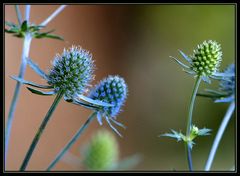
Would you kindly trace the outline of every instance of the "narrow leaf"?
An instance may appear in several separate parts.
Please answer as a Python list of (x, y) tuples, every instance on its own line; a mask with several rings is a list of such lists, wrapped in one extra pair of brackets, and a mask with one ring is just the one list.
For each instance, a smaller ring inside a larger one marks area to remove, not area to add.
[(53, 39), (62, 40), (63, 42), (64, 38), (62, 37), (57, 35), (51, 34), (47, 34), (45, 37), (45, 38), (49, 38)]
[(171, 56), (169, 57), (173, 59), (178, 63), (178, 64), (184, 68), (189, 69), (190, 67), (184, 64), (177, 59)]
[(28, 90), (35, 94), (47, 96), (50, 96), (56, 94), (56, 92), (54, 91), (46, 92), (35, 89), (28, 87), (27, 88)]
[(21, 31), (26, 32), (28, 28), (28, 25), (26, 20), (22, 23), (21, 27)]
[(213, 131), (211, 129), (203, 128), (204, 129), (199, 129), (198, 134), (199, 136), (203, 136), (210, 135), (210, 133), (208, 132)]
[(66, 100), (66, 101), (74, 104), (79, 105), (92, 110), (97, 110), (100, 108), (97, 106), (95, 106), (88, 104), (85, 103), (77, 100)]
[(219, 95), (216, 95), (204, 93), (197, 93), (197, 96), (205, 97), (215, 99), (215, 98), (219, 98), (223, 96)]
[(107, 103), (104, 102), (99, 100), (94, 100), (90, 98), (86, 97), (82, 95), (78, 95), (78, 98), (84, 101), (94, 105), (106, 107), (113, 107), (114, 105)]
[(11, 27), (16, 27), (18, 26), (14, 23), (13, 22), (5, 21), (5, 24), (10, 27), (13, 28)]
[(180, 50), (179, 51), (180, 53), (187, 62), (191, 63), (191, 59), (185, 54)]
[(9, 29), (5, 29), (5, 32), (8, 33), (18, 33), (18, 31), (13, 29), (7, 30)]
[(234, 99), (234, 96), (229, 96), (227, 97), (223, 97), (214, 101), (216, 103), (226, 103), (234, 101), (235, 97)]
[(36, 63), (34, 63), (29, 57), (28, 59), (28, 63), (31, 68), (39, 75), (46, 80), (48, 80), (48, 78), (46, 74), (45, 75), (44, 71), (41, 70)]

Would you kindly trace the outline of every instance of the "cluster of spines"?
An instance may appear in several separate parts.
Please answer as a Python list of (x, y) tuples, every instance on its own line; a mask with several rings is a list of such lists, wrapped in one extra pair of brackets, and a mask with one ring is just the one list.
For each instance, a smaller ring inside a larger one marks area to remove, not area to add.
[(210, 76), (217, 72), (222, 60), (222, 53), (220, 43), (219, 45), (216, 41), (208, 40), (210, 41), (205, 41), (201, 44), (196, 47), (198, 48), (194, 50), (193, 56), (191, 56), (192, 62), (191, 66), (193, 71), (194, 71), (200, 76)]
[(64, 48), (62, 55), (56, 55), (53, 62), (53, 67), (50, 71), (48, 77), (48, 82), (49, 84), (54, 86), (55, 91), (57, 91), (61, 90), (65, 91), (65, 96), (69, 98), (73, 97), (76, 94), (81, 94), (93, 79), (93, 72), (95, 67), (93, 63), (92, 56), (89, 52), (85, 50), (80, 47), (72, 46), (70, 49), (66, 50)]
[(99, 100), (108, 103), (115, 105), (112, 107), (106, 107), (102, 108), (101, 112), (105, 115), (112, 117), (115, 117), (120, 112), (121, 108), (121, 107), (124, 103), (126, 99), (128, 91), (127, 86), (123, 78), (122, 78), (118, 76), (111, 76), (111, 75), (99, 82), (94, 89), (90, 92), (89, 97), (95, 100)]

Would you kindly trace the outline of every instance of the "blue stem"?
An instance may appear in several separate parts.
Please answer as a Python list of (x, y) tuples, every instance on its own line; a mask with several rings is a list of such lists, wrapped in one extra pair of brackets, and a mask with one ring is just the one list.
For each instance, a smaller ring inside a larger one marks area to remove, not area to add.
[(220, 142), (222, 138), (224, 132), (228, 123), (231, 118), (235, 108), (235, 102), (233, 101), (230, 105), (226, 113), (220, 126), (216, 136), (213, 143), (208, 159), (205, 167), (205, 171), (209, 171), (210, 169), (214, 158)]
[(19, 25), (23, 24), (22, 23), (22, 16), (18, 5), (15, 5), (15, 8), (16, 12)]
[(30, 12), (31, 6), (30, 5), (26, 5), (25, 14), (25, 19), (28, 23), (29, 21), (30, 16)]
[(55, 165), (62, 157), (67, 151), (76, 141), (88, 126), (90, 123), (95, 117), (97, 113), (98, 112), (95, 112), (91, 114), (88, 119), (85, 123), (77, 132), (69, 142), (60, 152), (57, 156), (49, 166), (47, 169), (49, 172)]
[[(13, 98), (11, 103), (9, 112), (6, 126), (5, 133), (5, 163), (6, 161), (6, 160), (8, 152), (8, 147), (10, 138), (11, 130), (15, 112), (18, 99), (21, 86), (21, 83), (19, 82), (17, 82), (16, 85)], [(31, 34), (26, 34), (24, 39), (23, 46), (22, 56), (22, 60), (18, 77), (23, 79), (26, 69), (27, 63), (27, 59), (29, 55), (31, 41), (32, 39), (30, 35)]]

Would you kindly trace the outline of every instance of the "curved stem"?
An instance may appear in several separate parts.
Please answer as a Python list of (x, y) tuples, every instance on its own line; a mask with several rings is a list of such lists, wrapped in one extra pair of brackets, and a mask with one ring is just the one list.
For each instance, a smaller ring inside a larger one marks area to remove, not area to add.
[[(8, 152), (8, 147), (10, 138), (11, 130), (15, 112), (18, 99), (21, 86), (21, 83), (19, 82), (17, 82), (16, 85), (13, 98), (11, 103), (9, 112), (6, 126), (5, 133), (5, 163), (6, 161), (6, 160)], [(30, 34), (26, 34), (24, 40), (23, 44), (22, 57), (22, 61), (21, 63), (19, 72), (18, 77), (23, 79), (26, 69), (27, 63), (27, 59), (29, 56), (30, 46), (32, 38), (31, 38)]]
[(58, 93), (52, 105), (46, 115), (35, 136), (30, 146), (26, 155), (22, 164), (20, 168), (20, 171), (24, 171), (29, 161), (36, 146), (46, 126), (48, 122), (49, 121), (52, 114), (56, 108), (62, 97), (64, 93), (63, 91), (62, 91)]
[(220, 142), (222, 138), (223, 134), (230, 119), (231, 118), (235, 108), (235, 102), (232, 102), (229, 106), (229, 107), (226, 113), (220, 126), (216, 136), (213, 143), (208, 159), (205, 167), (205, 171), (209, 171), (210, 169), (214, 158)]
[(66, 6), (67, 5), (61, 5), (58, 9), (51, 14), (48, 18), (43, 21), (40, 25), (43, 26), (47, 25), (50, 21), (58, 15)]
[(47, 169), (48, 171), (52, 169), (55, 165), (61, 158), (66, 152), (76, 141), (88, 126), (90, 123), (95, 117), (97, 113), (98, 112), (93, 112), (89, 117), (82, 127), (81, 127), (69, 142), (59, 153), (57, 156), (51, 163)]
[[(196, 96), (201, 80), (201, 76), (198, 76), (196, 80), (195, 81), (194, 87), (193, 90), (191, 97), (190, 104), (188, 110), (188, 118), (187, 125), (186, 136), (188, 137), (190, 134), (190, 132), (192, 124), (192, 117), (193, 109), (195, 101)], [(186, 146), (187, 150), (187, 155), (189, 170), (192, 171), (193, 169), (192, 162), (191, 149), (189, 144), (187, 142)]]

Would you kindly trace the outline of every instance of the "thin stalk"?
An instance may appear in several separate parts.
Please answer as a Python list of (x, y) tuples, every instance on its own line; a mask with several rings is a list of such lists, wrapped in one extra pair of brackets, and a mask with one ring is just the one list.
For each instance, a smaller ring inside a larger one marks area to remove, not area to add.
[(18, 5), (15, 5), (15, 8), (16, 12), (19, 25), (23, 24), (22, 23), (22, 16)]
[(26, 5), (25, 10), (25, 19), (28, 23), (29, 22), (30, 14), (31, 5)]
[[(5, 133), (5, 163), (6, 161), (6, 160), (8, 152), (8, 147), (10, 138), (11, 130), (15, 112), (18, 99), (21, 86), (21, 83), (19, 82), (17, 82), (16, 85), (13, 98), (11, 103), (9, 112), (6, 126)], [(29, 56), (30, 47), (32, 39), (30, 34), (26, 34), (24, 39), (23, 46), (21, 61), (20, 70), (18, 76), (18, 77), (23, 79), (25, 74), (27, 63), (27, 59)]]
[(67, 151), (77, 140), (84, 131), (87, 128), (91, 121), (93, 121), (93, 120), (95, 117), (97, 113), (98, 112), (93, 112), (89, 117), (82, 127), (81, 127), (69, 142), (67, 145), (66, 144), (62, 150), (61, 150), (57, 156), (51, 163), (47, 169), (47, 171), (50, 171), (55, 165), (62, 157)]
[(46, 115), (35, 136), (30, 146), (26, 155), (22, 164), (20, 168), (20, 171), (24, 171), (26, 168), (29, 161), (36, 146), (46, 126), (48, 122), (49, 121), (52, 114), (56, 108), (61, 99), (64, 94), (64, 92), (62, 91), (58, 93), (54, 101)]
[(233, 101), (229, 106), (229, 107), (225, 115), (219, 128), (216, 136), (213, 143), (208, 159), (205, 167), (205, 171), (209, 171), (210, 169), (214, 158), (220, 142), (222, 138), (224, 132), (228, 123), (231, 118), (235, 108), (235, 102)]
[[(188, 137), (190, 135), (190, 131), (192, 124), (192, 117), (193, 109), (195, 101), (196, 96), (201, 80), (201, 76), (198, 76), (196, 80), (195, 81), (194, 87), (193, 90), (191, 97), (190, 104), (188, 110), (188, 118), (187, 125), (186, 136)], [(190, 172), (191, 171), (193, 170), (192, 160), (191, 151), (190, 145), (187, 142), (186, 144), (186, 149), (188, 164)]]
[(46, 19), (39, 25), (44, 26), (45, 26), (54, 18), (66, 7), (66, 5), (62, 5), (55, 11)]

